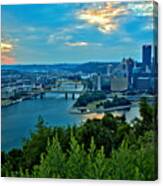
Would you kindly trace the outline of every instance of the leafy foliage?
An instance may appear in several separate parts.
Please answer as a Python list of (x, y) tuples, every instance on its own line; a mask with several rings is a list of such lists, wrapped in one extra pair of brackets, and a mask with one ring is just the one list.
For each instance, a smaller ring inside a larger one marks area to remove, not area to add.
[(98, 101), (101, 100), (106, 99), (106, 94), (103, 92), (92, 92), (94, 93), (90, 92), (87, 92), (85, 93), (79, 97), (75, 104), (73, 105), (76, 107), (83, 107), (88, 105), (88, 103), (90, 103), (94, 101)]
[(121, 97), (123, 98), (117, 98), (119, 97), (115, 96), (112, 101), (108, 100), (104, 102), (100, 102), (102, 103), (96, 105), (96, 107), (104, 106), (102, 107), (107, 108), (119, 106), (124, 106), (129, 105), (132, 103), (130, 101), (125, 98)]
[(35, 132), (31, 133), (31, 137), (24, 142), (22, 150), (14, 149), (7, 153), (2, 152), (2, 176), (33, 177), (60, 178), (72, 178), (77, 179), (81, 178), (90, 179), (98, 179), (145, 180), (155, 180), (157, 177), (157, 134), (154, 125), (158, 125), (155, 122), (155, 111), (152, 107), (148, 105), (145, 99), (141, 99), (140, 106), (141, 119), (135, 119), (132, 123), (128, 124), (123, 117), (114, 117), (109, 113), (101, 120), (87, 120), (83, 125), (65, 128), (59, 127), (55, 127), (51, 128), (46, 126), (44, 120), (40, 117), (39, 117)]

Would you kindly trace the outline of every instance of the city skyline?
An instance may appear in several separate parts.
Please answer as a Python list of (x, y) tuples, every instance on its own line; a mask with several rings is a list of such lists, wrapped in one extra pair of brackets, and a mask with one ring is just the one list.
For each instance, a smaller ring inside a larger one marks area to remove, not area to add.
[(2, 55), (1, 60), (3, 64), (44, 64), (67, 63), (81, 63), (91, 61), (120, 61), (124, 57), (131, 57), (138, 61), (141, 61), (141, 46), (145, 44), (154, 44), (154, 39), (157, 34), (157, 25), (153, 24), (157, 22), (157, 14), (153, 2), (107, 2), (103, 3), (71, 3), (67, 4), (21, 5), (2, 5), (2, 41), (1, 45)]

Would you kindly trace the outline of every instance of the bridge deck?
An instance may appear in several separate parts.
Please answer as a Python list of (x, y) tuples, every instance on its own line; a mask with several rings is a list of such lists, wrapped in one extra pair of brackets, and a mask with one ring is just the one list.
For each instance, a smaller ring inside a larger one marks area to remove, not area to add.
[(71, 94), (75, 93), (79, 93), (79, 94), (84, 92), (84, 90), (41, 90), (37, 91), (35, 91), (33, 92), (37, 94), (41, 93), (39, 94), (44, 93), (73, 93)]

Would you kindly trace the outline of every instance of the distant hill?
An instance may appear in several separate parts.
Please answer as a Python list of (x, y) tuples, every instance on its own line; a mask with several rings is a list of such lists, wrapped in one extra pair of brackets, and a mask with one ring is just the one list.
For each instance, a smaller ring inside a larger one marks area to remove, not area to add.
[(74, 64), (59, 64), (45, 65), (47, 64), (39, 65), (34, 64), (30, 65), (2, 65), (1, 68), (3, 70), (14, 70), (24, 72), (44, 72), (61, 71), (77, 72), (90, 73), (106, 73), (107, 65), (109, 64), (113, 64), (111, 65), (116, 66), (120, 63), (116, 62), (86, 62), (88, 63), (76, 64), (78, 63)]

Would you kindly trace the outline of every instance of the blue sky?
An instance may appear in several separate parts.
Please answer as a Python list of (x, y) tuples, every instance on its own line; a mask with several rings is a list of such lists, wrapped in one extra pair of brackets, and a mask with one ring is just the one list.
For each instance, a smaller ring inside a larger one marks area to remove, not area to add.
[(1, 45), (2, 53), (2, 64), (44, 64), (67, 63), (79, 63), (91, 61), (119, 61), (124, 57), (131, 57), (139, 61), (141, 60), (141, 48), (143, 44), (152, 44), (154, 39), (153, 34), (157, 32), (152, 23), (157, 19), (157, 12), (152, 2), (125, 2), (121, 3), (111, 2), (105, 2), (103, 3), (79, 3), (34, 5), (6, 5), (2, 6), (2, 41)]

